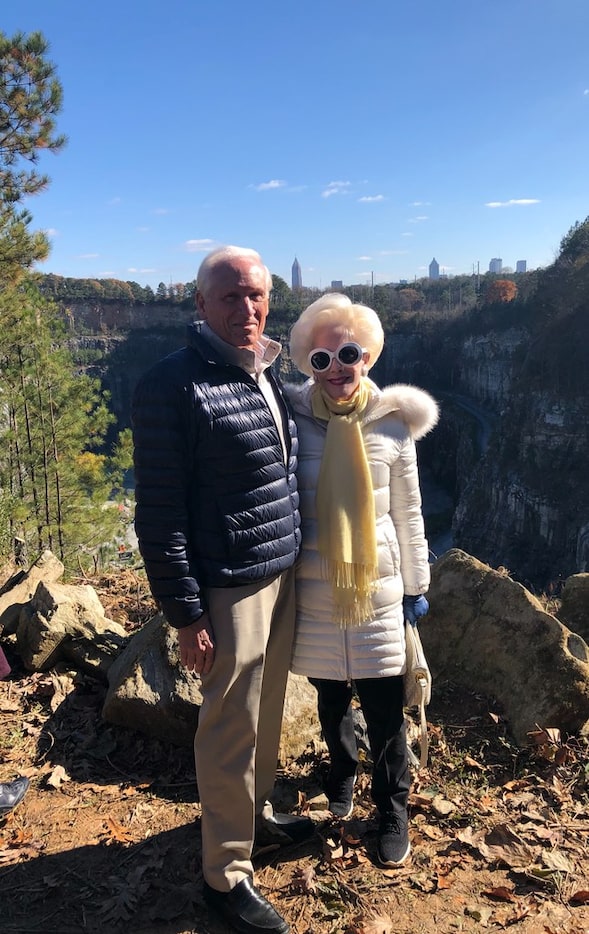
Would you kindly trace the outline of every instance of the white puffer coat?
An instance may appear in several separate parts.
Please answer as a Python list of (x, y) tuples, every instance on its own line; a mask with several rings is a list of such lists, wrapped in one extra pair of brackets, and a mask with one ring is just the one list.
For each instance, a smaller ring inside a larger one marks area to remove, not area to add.
[[(294, 409), (299, 435), (298, 481), (303, 540), (302, 554), (297, 567), (297, 624), (291, 669), (294, 673), (309, 677), (340, 681), (398, 675), (405, 671), (405, 647), (402, 600), (404, 594), (421, 594), (428, 590), (430, 579), (427, 542), (424, 531), (415, 442), (434, 427), (438, 419), (438, 405), (429, 394), (413, 386), (399, 384), (381, 390), (370, 380), (371, 396), (362, 421), (363, 438), (371, 473), (375, 500), (380, 584), (373, 597), (374, 618), (358, 627), (341, 628), (333, 620), (331, 583), (322, 576), (321, 561), (317, 548), (317, 530), (315, 496), (326, 432), (326, 423), (313, 418), (311, 407), (312, 379), (301, 386), (287, 386), (286, 390)], [(342, 451), (341, 469), (346, 470), (345, 455)]]

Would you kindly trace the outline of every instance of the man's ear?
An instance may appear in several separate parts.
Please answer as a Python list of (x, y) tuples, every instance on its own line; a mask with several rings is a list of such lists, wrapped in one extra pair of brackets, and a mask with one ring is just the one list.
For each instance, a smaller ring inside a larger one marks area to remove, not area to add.
[(205, 305), (204, 297), (201, 292), (197, 291), (195, 294), (195, 302), (196, 308), (202, 320), (206, 320)]

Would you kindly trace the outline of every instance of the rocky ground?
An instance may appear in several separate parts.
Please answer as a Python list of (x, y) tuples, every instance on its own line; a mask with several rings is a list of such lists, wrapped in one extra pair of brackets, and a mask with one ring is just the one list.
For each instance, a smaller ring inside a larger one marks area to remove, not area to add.
[[(312, 814), (318, 826), (314, 839), (296, 848), (261, 852), (256, 857), (258, 886), (289, 921), (294, 934), (420, 934), (512, 929), (517, 934), (580, 934), (589, 931), (589, 749), (585, 739), (561, 736), (542, 723), (527, 749), (518, 749), (510, 742), (507, 726), (493, 701), (438, 682), (429, 709), (430, 767), (415, 776), (411, 798), (412, 859), (402, 870), (382, 870), (375, 862), (376, 826), (369, 796), (369, 761), (358, 783), (354, 815), (344, 824), (332, 821), (316, 799), (326, 764), (324, 750), (311, 746), (278, 774), (277, 801), (281, 809)], [(23, 671), (10, 642), (4, 646), (14, 668), (11, 676), (0, 684), (0, 782), (24, 773), (32, 784), (22, 804), (0, 820), (0, 928), (6, 934), (104, 934), (223, 934), (228, 930), (207, 912), (200, 900), (199, 806), (191, 750), (174, 748), (102, 722), (100, 714), (106, 686), (64, 669), (32, 674)], [(154, 613), (144, 580), (132, 570), (122, 570), (93, 582), (109, 617), (133, 630)]]

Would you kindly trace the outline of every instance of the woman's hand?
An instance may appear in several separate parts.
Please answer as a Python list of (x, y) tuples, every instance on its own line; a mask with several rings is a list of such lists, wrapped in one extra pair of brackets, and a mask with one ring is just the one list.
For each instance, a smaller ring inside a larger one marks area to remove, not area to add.
[(404, 619), (409, 621), (414, 627), (417, 623), (417, 620), (427, 614), (429, 610), (429, 603), (424, 595), (405, 595), (403, 598), (403, 605)]

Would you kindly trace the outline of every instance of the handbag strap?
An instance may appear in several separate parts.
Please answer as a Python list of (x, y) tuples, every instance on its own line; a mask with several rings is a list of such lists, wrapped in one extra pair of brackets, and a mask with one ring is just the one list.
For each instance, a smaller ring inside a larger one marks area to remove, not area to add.
[(429, 740), (428, 736), (427, 725), (425, 710), (425, 703), (427, 686), (427, 682), (424, 677), (420, 677), (417, 682), (421, 690), (421, 696), (419, 705), (420, 719), (420, 761), (419, 765), (420, 769), (426, 768), (428, 759)]

